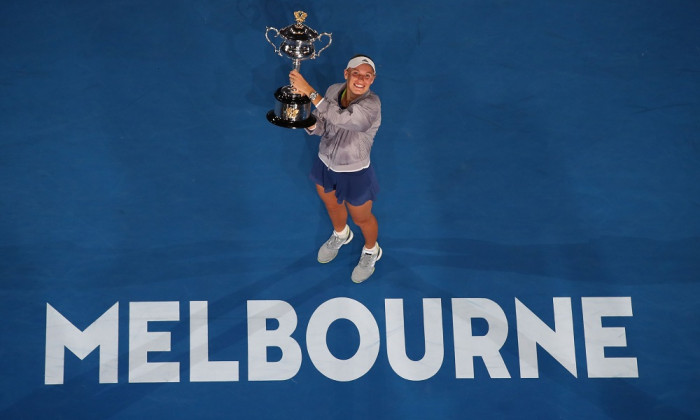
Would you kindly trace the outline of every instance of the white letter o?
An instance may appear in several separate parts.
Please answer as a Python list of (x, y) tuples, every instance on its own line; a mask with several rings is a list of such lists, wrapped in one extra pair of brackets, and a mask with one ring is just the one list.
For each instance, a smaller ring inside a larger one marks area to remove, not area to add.
[[(379, 329), (376, 321), (371, 312), (363, 305), (357, 301), (347, 298), (335, 298), (325, 302), (318, 307), (312, 315), (308, 324), (306, 338), (307, 350), (313, 364), (322, 374), (331, 379), (342, 382), (355, 380), (361, 377), (369, 371), (375, 362), (379, 354), (380, 340)], [(336, 358), (330, 351), (327, 345), (327, 333), (330, 325), (338, 319), (346, 319), (353, 323), (358, 330), (360, 338), (360, 343), (357, 351), (350, 359), (343, 360)]]

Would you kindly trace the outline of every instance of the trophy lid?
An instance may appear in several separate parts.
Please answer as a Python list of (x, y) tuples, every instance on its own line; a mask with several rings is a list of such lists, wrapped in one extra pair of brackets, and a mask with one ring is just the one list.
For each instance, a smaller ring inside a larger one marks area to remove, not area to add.
[(280, 35), (286, 39), (297, 41), (310, 41), (315, 40), (318, 36), (318, 32), (310, 28), (303, 23), (308, 15), (302, 11), (298, 11), (294, 13), (296, 23), (288, 26), (279, 31)]

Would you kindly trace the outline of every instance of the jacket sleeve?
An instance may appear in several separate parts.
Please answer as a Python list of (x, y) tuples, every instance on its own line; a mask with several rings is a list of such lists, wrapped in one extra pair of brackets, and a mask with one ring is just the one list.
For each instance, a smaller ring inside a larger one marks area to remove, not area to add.
[(323, 136), (326, 130), (325, 129), (325, 122), (324, 118), (320, 115), (319, 114), (317, 110), (314, 110), (313, 114), (316, 118), (317, 119), (314, 130), (310, 130), (309, 128), (304, 129), (308, 134), (313, 135)]
[(324, 100), (317, 109), (318, 114), (325, 120), (325, 123), (334, 125), (347, 130), (359, 132), (368, 131), (380, 113), (381, 105), (377, 96), (370, 96), (352, 104), (347, 109), (341, 109), (338, 105), (327, 100)]

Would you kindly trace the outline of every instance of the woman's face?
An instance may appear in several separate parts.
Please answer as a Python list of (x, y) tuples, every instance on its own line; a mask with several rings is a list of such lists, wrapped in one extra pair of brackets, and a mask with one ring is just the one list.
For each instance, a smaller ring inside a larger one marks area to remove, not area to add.
[(368, 92), (370, 85), (375, 81), (375, 75), (372, 67), (368, 64), (362, 64), (355, 68), (350, 68), (345, 70), (345, 78), (347, 81), (347, 87), (349, 91), (358, 96)]

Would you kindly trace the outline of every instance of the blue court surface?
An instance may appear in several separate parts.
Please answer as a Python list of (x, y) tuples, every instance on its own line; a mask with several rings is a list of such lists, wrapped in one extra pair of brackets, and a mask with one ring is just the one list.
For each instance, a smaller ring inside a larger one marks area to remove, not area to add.
[[(3, 0), (0, 11), (0, 419), (333, 419), (700, 419), (700, 315), (700, 2), (688, 0), (584, 0), (373, 2), (211, 0), (91, 1)], [(379, 67), (373, 89), (382, 99), (382, 122), (371, 155), (382, 189), (374, 205), (383, 255), (372, 278), (358, 286), (349, 280), (364, 241), (355, 224), (356, 238), (329, 264), (318, 264), (315, 253), (333, 229), (308, 176), (319, 138), (270, 124), (264, 116), (274, 105), (273, 91), (287, 83), (291, 60), (277, 55), (264, 37), (267, 25), (280, 29), (293, 23), (295, 10), (308, 12), (307, 26), (332, 35), (332, 45), (316, 59), (303, 61), (301, 71), (319, 91), (341, 80), (347, 59), (360, 52), (372, 56)]]

